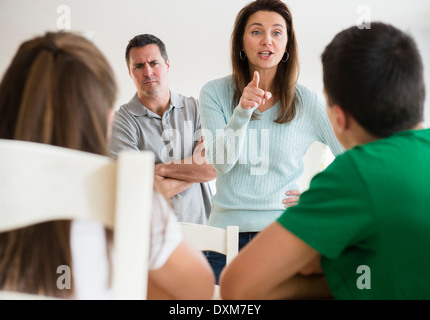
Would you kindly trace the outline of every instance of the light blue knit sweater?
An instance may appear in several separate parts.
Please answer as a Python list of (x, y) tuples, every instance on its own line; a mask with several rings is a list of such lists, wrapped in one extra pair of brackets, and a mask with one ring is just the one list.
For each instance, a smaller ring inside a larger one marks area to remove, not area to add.
[[(282, 202), (287, 191), (298, 189), (297, 180), (303, 173), (304, 167), (302, 159), (308, 148), (317, 140), (329, 146), (334, 156), (345, 151), (336, 139), (326, 114), (324, 100), (315, 93), (301, 85), (297, 85), (297, 94), (301, 102), (297, 104), (297, 116), (292, 122), (281, 124), (275, 123), (279, 109), (279, 100), (274, 106), (262, 113), (255, 109), (244, 109), (239, 105), (232, 111), (234, 84), (232, 75), (223, 78), (211, 81), (202, 88), (199, 100), (199, 106), (207, 159), (217, 171), (216, 192), (212, 199), (212, 210), (207, 224), (214, 226), (224, 228), (228, 225), (238, 225), (241, 232), (255, 232), (260, 231), (278, 218), (285, 210)], [(259, 116), (258, 120), (250, 120), (254, 110)]]

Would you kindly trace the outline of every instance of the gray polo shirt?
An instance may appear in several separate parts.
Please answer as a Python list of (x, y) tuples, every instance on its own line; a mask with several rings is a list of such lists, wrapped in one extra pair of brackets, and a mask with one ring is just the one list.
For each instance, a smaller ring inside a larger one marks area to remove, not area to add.
[[(155, 153), (155, 163), (166, 162), (183, 159), (192, 156), (195, 145), (202, 135), (201, 130), (200, 117), (198, 111), (198, 101), (192, 97), (187, 97), (171, 92), (171, 106), (162, 117), (146, 108), (140, 101), (137, 94), (126, 104), (122, 105), (115, 115), (112, 131), (110, 150), (112, 157), (116, 158), (120, 150), (149, 150)], [(208, 183), (195, 183), (189, 188), (170, 199), (179, 221), (195, 223), (206, 224), (211, 208), (211, 190)]]

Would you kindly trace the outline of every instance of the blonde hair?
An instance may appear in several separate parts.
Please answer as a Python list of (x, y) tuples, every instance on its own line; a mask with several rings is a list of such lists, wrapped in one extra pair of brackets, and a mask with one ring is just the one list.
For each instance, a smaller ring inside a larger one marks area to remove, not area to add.
[[(82, 37), (68, 32), (49, 32), (44, 35), (24, 42), (19, 48), (0, 84), (0, 138), (21, 140), (49, 144), (104, 155), (108, 155), (108, 114), (114, 103), (117, 90), (114, 74), (107, 60), (94, 44)], [(74, 294), (73, 290), (59, 290), (56, 285), (57, 267), (61, 265), (72, 266), (70, 243), (70, 221), (54, 221), (0, 234), (0, 288), (59, 297), (70, 297)]]

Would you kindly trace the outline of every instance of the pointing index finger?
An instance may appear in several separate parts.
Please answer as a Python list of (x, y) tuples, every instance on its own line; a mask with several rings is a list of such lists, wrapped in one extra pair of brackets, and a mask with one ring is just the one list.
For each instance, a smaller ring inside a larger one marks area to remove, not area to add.
[(260, 78), (259, 73), (260, 72), (256, 71), (254, 73), (253, 81), (252, 79), (252, 83), (257, 89), (259, 86)]

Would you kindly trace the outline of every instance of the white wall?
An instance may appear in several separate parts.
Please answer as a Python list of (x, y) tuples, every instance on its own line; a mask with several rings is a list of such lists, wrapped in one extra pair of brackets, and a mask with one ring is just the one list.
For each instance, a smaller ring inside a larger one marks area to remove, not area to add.
[(212, 78), (224, 76), (230, 72), (228, 47), (231, 30), (236, 13), (246, 1), (219, 0), (215, 1), (199, 0), (159, 0), (155, 1), (143, 0), (44, 0), (40, 1), (28, 0), (0, 0), (0, 36), (2, 47), (0, 54), (0, 76), (4, 73), (19, 44), (25, 40), (49, 30), (57, 30), (57, 20), (62, 21), (62, 14), (57, 14), (57, 8), (61, 5), (68, 5), (71, 13), (71, 30), (76, 31), (93, 31), (93, 40), (105, 54), (113, 67), (116, 74), (120, 90), (116, 107), (132, 98), (135, 90), (127, 72), (124, 56), (126, 45), (131, 38), (140, 33), (153, 33), (165, 42), (171, 62), (170, 82), (172, 89), (186, 95), (198, 96), (201, 86)]
[[(57, 12), (58, 6), (65, 5), (70, 8), (71, 18), (71, 29), (75, 31), (89, 31), (93, 33), (93, 41), (104, 52), (115, 71), (119, 86), (119, 91), (116, 107), (128, 101), (136, 91), (128, 75), (124, 59), (124, 53), (128, 40), (139, 33), (152, 33), (165, 41), (171, 62), (170, 84), (172, 89), (183, 94), (198, 97), (200, 89), (207, 81), (230, 74), (230, 37), (235, 18), (240, 9), (251, 0), (93, 0), (0, 0), (0, 76), (2, 76), (21, 42), (49, 30), (58, 30), (57, 23), (62, 21), (62, 14)], [(430, 0), (419, 0), (292, 0), (286, 1), (292, 12), (299, 44), (301, 67), (300, 82), (322, 95), (322, 76), (320, 56), (324, 48), (338, 31), (356, 24), (363, 13), (356, 10), (362, 5), (366, 5), (369, 10), (371, 21), (384, 21), (410, 32), (415, 36), (423, 55), (426, 70), (427, 96), (430, 96)], [(426, 101), (426, 127), (430, 127), (430, 97)], [(314, 161), (317, 169), (320, 164), (320, 158)], [(305, 182), (310, 177), (304, 177)]]
[[(198, 96), (201, 86), (210, 80), (230, 73), (230, 37), (235, 17), (239, 11), (249, 0), (93, 0), (0, 0), (0, 76), (4, 73), (19, 44), (29, 38), (49, 30), (57, 30), (57, 23), (62, 14), (56, 12), (59, 5), (67, 5), (71, 12), (71, 29), (77, 31), (90, 31), (94, 33), (93, 40), (103, 51), (114, 68), (120, 88), (117, 106), (129, 100), (134, 93), (134, 87), (128, 75), (124, 60), (124, 53), (128, 40), (139, 33), (152, 33), (160, 37), (166, 44), (171, 61), (170, 83), (173, 89), (187, 95)], [(291, 8), (298, 38), (301, 61), (301, 82), (321, 94), (322, 90), (320, 55), (325, 46), (337, 32), (356, 23), (361, 14), (356, 9), (363, 4), (363, 0), (291, 0), (286, 2)], [(426, 47), (428, 60), (428, 46), (430, 34), (430, 2), (426, 0), (369, 0), (364, 3), (370, 10), (372, 21), (381, 20), (392, 23), (403, 29), (417, 30), (421, 47)]]

